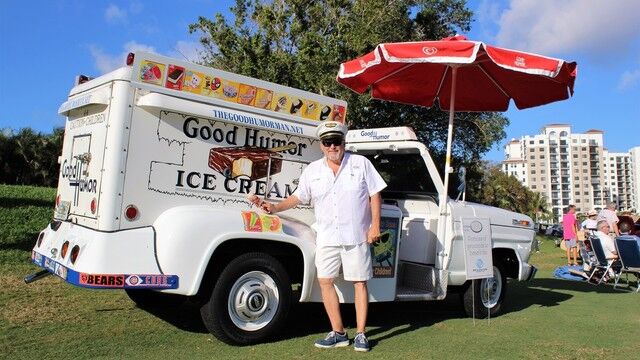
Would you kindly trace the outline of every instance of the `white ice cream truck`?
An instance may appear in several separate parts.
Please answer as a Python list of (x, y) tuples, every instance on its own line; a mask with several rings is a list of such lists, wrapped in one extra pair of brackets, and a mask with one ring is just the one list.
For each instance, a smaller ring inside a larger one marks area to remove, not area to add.
[[(314, 221), (312, 204), (300, 206), (274, 216), (252, 208), (247, 198), (251, 193), (274, 202), (284, 199), (294, 191), (304, 166), (322, 156), (314, 130), (324, 119), (345, 122), (347, 103), (336, 99), (153, 54), (138, 52), (127, 57), (127, 66), (94, 79), (81, 76), (58, 112), (67, 118), (54, 217), (38, 237), (32, 252), (32, 261), (44, 270), (24, 278), (27, 283), (51, 273), (76, 286), (100, 289), (122, 289), (141, 307), (173, 297), (187, 298), (200, 304), (203, 323), (219, 339), (230, 344), (247, 344), (263, 341), (281, 327), (293, 302), (321, 302), (314, 264), (315, 234), (311, 226)], [(526, 281), (534, 276), (535, 268), (528, 264), (534, 233), (532, 220), (524, 215), (482, 205), (448, 199), (441, 213), (438, 202), (444, 186), (425, 146), (417, 140), (411, 128), (351, 130), (347, 136), (347, 151), (368, 156), (389, 185), (382, 193), (382, 239), (372, 246), (374, 278), (369, 282), (370, 302), (442, 300), (452, 288), (462, 291), (466, 312), (481, 317), (499, 313), (503, 302), (508, 278)], [(338, 280), (336, 285), (341, 302), (353, 302), (353, 286)], [(469, 228), (484, 236), (485, 241), (470, 247)], [(479, 280), (470, 280), (470, 268), (488, 275)], [(439, 217), (445, 228), (438, 231)]]

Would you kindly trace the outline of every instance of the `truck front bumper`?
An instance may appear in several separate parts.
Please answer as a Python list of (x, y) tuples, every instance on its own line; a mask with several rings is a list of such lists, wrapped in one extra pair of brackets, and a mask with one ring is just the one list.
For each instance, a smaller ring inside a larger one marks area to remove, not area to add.
[(524, 281), (528, 281), (532, 280), (537, 272), (537, 268), (534, 266), (527, 263), (523, 263), (522, 266), (520, 279)]

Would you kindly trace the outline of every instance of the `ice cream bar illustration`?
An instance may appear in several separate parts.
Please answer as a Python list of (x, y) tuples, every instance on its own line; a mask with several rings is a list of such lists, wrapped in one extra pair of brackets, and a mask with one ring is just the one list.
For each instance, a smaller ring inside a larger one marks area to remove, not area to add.
[[(217, 171), (227, 178), (235, 178), (239, 176), (246, 176), (253, 180), (266, 177), (268, 172), (272, 175), (279, 173), (282, 169), (282, 155), (277, 152), (282, 151), (292, 148), (297, 145), (293, 144), (291, 145), (269, 149), (253, 147), (228, 147), (214, 148), (210, 149), (209, 155), (208, 166), (212, 169)], [(269, 160), (272, 162), (269, 169)]]
[(292, 102), (290, 109), (290, 113), (292, 114), (296, 114), (302, 108), (303, 104), (303, 103), (300, 99), (296, 99), (296, 100)]
[(328, 106), (324, 106), (321, 111), (320, 115), (320, 119), (318, 120), (325, 120), (327, 119), (331, 112), (331, 108)]

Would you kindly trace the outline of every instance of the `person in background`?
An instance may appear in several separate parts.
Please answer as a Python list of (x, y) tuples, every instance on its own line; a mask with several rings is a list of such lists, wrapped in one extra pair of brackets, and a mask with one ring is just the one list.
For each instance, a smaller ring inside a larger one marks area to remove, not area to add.
[(597, 215), (597, 211), (595, 210), (590, 210), (587, 214), (587, 218), (581, 223), (581, 227), (587, 234), (591, 234), (595, 233), (596, 230), (597, 232), (597, 221), (596, 219)]
[(624, 221), (620, 223), (619, 229), (620, 233), (620, 237), (624, 239), (625, 240), (633, 240), (637, 241), (639, 246), (640, 246), (640, 237), (634, 234), (633, 231), (634, 233), (633, 225), (628, 222)]
[(597, 217), (597, 221), (606, 220), (609, 224), (610, 230), (613, 236), (618, 236), (620, 233), (618, 227), (619, 218), (617, 217), (616, 210), (617, 204), (614, 202), (609, 202), (606, 208), (600, 211)]
[(610, 237), (611, 231), (609, 223), (605, 220), (600, 220), (597, 224), (597, 230), (595, 235), (600, 239), (604, 253), (606, 260), (607, 258), (608, 263), (612, 265), (610, 269), (607, 277), (605, 281), (614, 274), (614, 270), (617, 271), (620, 267), (620, 262), (616, 260), (618, 259), (618, 255), (614, 239), (611, 235)]
[[(567, 261), (568, 265), (578, 265), (577, 262), (577, 220), (575, 215), (576, 209), (576, 205), (569, 205), (565, 212), (562, 220), (563, 234), (563, 240), (565, 240)], [(571, 256), (573, 256), (573, 263), (571, 260)]]

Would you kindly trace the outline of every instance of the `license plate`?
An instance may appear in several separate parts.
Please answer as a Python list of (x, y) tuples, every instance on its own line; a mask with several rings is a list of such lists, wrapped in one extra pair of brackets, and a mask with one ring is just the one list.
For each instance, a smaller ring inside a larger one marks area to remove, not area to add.
[(68, 201), (61, 201), (56, 207), (55, 210), (54, 215), (54, 219), (65, 220), (68, 218), (70, 210), (70, 202)]

